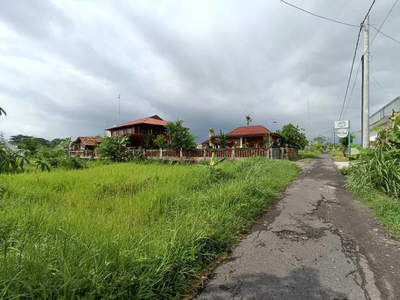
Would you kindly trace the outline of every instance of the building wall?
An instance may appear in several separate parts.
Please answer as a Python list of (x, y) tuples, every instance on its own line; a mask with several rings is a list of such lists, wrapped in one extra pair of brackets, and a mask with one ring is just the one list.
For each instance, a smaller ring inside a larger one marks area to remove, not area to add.
[(152, 129), (153, 133), (153, 134), (158, 135), (165, 133), (166, 129), (164, 126), (151, 125), (145, 124), (141, 124), (139, 125), (135, 125), (128, 127), (115, 129), (111, 129), (111, 136), (116, 136), (124, 134), (134, 134), (147, 135)]
[[(259, 136), (257, 137), (243, 137), (242, 140), (242, 144), (249, 143), (249, 147), (256, 148), (260, 148), (265, 146), (264, 138), (263, 136)], [(232, 142), (227, 144), (227, 148), (240, 148), (240, 138), (227, 138), (228, 142)], [(271, 141), (275, 143), (276, 143), (277, 139), (277, 137), (275, 136), (271, 136)]]
[(376, 138), (377, 134), (373, 129), (373, 127), (377, 127), (386, 128), (388, 127), (390, 123), (389, 118), (392, 114), (392, 110), (399, 111), (400, 111), (400, 97), (398, 97), (393, 100), (384, 106), (375, 113), (371, 115), (369, 119), (370, 127), (370, 141), (374, 141)]
[(233, 139), (227, 138), (227, 148), (240, 148), (240, 138), (231, 138)]

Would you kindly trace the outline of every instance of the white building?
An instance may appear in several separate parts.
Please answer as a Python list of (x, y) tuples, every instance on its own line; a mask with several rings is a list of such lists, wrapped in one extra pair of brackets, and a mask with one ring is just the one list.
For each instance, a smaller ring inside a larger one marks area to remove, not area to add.
[(377, 134), (373, 129), (373, 127), (377, 127), (386, 128), (389, 126), (389, 119), (392, 113), (392, 110), (395, 110), (396, 112), (400, 111), (400, 96), (399, 96), (384, 106), (382, 108), (372, 115), (371, 115), (369, 120), (370, 126), (369, 137), (370, 135), (370, 142), (375, 140), (377, 136)]

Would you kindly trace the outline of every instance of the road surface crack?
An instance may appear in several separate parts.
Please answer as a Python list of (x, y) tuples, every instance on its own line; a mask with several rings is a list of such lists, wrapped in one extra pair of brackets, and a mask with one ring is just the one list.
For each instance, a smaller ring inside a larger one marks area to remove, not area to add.
[[(360, 263), (360, 255), (357, 244), (354, 240), (347, 239), (342, 236), (339, 230), (331, 230), (332, 233), (340, 237), (342, 247), (342, 251), (348, 259), (350, 259), (356, 267), (358, 269), (353, 271), (345, 276), (353, 275), (353, 279), (356, 284), (361, 287), (364, 293), (366, 300), (372, 300), (366, 287), (367, 282), (366, 281), (366, 276), (363, 268)], [(357, 272), (361, 278), (361, 284), (357, 280), (357, 276), (354, 276)]]

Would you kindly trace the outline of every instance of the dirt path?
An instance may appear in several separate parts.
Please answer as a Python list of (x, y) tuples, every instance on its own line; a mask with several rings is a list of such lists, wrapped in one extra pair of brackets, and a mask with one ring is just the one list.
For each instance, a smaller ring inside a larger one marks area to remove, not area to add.
[(343, 187), (343, 176), (334, 168), (330, 155), (324, 154), (307, 166), (298, 179), (287, 189), (284, 197), (271, 212), (266, 213), (252, 229), (249, 235), (238, 245), (229, 258), (216, 268), (209, 283), (196, 299), (257, 299), (289, 299), (293, 300), (308, 299), (352, 300), (369, 299), (400, 299), (400, 252), (398, 242), (389, 239), (386, 232), (374, 219), (368, 209)]

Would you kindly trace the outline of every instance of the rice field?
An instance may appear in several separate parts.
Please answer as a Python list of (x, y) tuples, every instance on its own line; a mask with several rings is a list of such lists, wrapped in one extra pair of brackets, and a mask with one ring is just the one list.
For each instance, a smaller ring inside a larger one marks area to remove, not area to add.
[(0, 299), (180, 299), (195, 288), (194, 284), (207, 266), (221, 254), (234, 244), (239, 233), (246, 229), (254, 218), (265, 210), (298, 174), (300, 167), (288, 161), (253, 158), (245, 161), (221, 164), (221, 172), (218, 178), (210, 178), (208, 169), (193, 165), (171, 165), (130, 163), (106, 165), (75, 171), (58, 171), (50, 173), (32, 173), (0, 176)]

